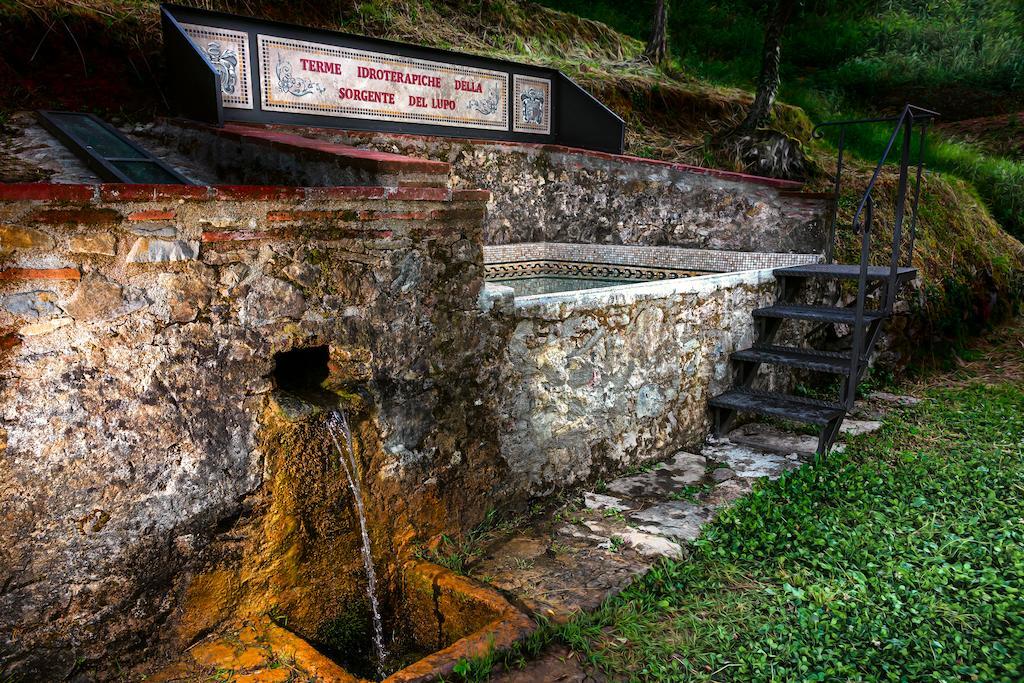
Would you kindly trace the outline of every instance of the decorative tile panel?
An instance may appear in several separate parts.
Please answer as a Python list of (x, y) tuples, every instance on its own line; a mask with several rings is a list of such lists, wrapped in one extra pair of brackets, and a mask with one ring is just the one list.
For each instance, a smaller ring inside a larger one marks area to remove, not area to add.
[(551, 134), (551, 109), (552, 82), (547, 79), (514, 74), (513, 101), (514, 113), (513, 128), (514, 132), (542, 134)]
[(263, 110), (326, 116), (341, 116), (364, 119), (508, 131), (508, 74), (496, 71), (259, 34), (258, 38), (259, 72)]
[(253, 103), (248, 50), (248, 34), (244, 32), (191, 24), (182, 24), (182, 27), (199, 50), (205, 54), (220, 78), (222, 100), (224, 107), (243, 109), (253, 109)]

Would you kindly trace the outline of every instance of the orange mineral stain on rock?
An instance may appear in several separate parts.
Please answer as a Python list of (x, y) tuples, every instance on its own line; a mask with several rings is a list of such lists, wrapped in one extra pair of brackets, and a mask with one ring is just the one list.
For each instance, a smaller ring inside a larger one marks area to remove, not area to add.
[(254, 673), (238, 675), (232, 679), (233, 683), (283, 683), (290, 680), (293, 673), (292, 670), (285, 668), (277, 668), (275, 669), (266, 669)]
[(215, 628), (231, 616), (231, 608), (237, 601), (240, 590), (237, 573), (230, 571), (215, 571), (195, 578), (186, 591), (176, 631), (180, 643), (192, 642), (198, 635)]

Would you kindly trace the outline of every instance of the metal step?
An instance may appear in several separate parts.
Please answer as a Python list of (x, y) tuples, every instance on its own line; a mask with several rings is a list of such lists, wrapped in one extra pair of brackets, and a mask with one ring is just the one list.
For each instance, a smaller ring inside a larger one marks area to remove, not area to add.
[(752, 348), (734, 352), (731, 357), (734, 360), (779, 365), (835, 374), (850, 375), (850, 358), (848, 354), (770, 345), (759, 345)]
[(841, 404), (794, 396), (764, 392), (748, 389), (733, 389), (711, 399), (710, 406), (780, 418), (824, 427), (834, 420), (845, 415), (845, 407)]
[[(860, 265), (852, 264), (808, 264), (804, 265), (776, 269), (773, 271), (776, 276), (783, 277), (815, 278), (824, 279), (858, 279), (860, 275)], [(868, 266), (868, 279), (873, 281), (886, 280), (890, 274), (890, 267), (884, 266)], [(897, 282), (903, 282), (911, 280), (917, 275), (917, 269), (909, 267), (899, 267), (897, 271)]]
[[(822, 323), (840, 323), (851, 324), (855, 323), (856, 311), (852, 308), (829, 307), (786, 304), (780, 304), (764, 308), (756, 309), (752, 312), (755, 317), (806, 320)], [(866, 324), (885, 317), (883, 312), (875, 310), (870, 310), (863, 312)]]

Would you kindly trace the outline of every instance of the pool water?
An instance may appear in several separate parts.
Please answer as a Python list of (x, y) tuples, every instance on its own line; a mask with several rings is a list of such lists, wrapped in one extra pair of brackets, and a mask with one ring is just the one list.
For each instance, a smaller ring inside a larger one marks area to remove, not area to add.
[(517, 297), (577, 290), (592, 289), (627, 284), (637, 284), (642, 281), (634, 280), (600, 279), (592, 278), (544, 276), (503, 279), (496, 279), (491, 282), (511, 287)]

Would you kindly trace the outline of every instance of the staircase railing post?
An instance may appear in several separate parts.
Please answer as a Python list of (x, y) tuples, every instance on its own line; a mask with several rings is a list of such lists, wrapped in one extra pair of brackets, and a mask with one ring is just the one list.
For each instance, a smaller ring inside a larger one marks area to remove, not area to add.
[(908, 266), (913, 266), (914, 248), (916, 240), (916, 228), (918, 217), (918, 211), (924, 166), (924, 162), (923, 155), (925, 147), (925, 139), (929, 120), (925, 118), (920, 127), (915, 186), (910, 227), (910, 236), (908, 250)]
[(897, 274), (902, 251), (902, 229), (905, 216), (909, 171), (909, 160), (911, 147), (913, 126), (913, 115), (908, 106), (904, 111), (901, 122), (903, 131), (895, 212), (890, 270), (887, 287), (884, 312), (889, 315), (894, 307), (897, 285)]
[(865, 198), (863, 221), (861, 225), (862, 237), (860, 267), (860, 271), (858, 279), (857, 300), (854, 321), (854, 327), (850, 361), (850, 372), (847, 380), (845, 402), (847, 410), (852, 410), (855, 400), (864, 346), (865, 324), (864, 316), (866, 301), (867, 284), (870, 255), (870, 237), (873, 221), (873, 197), (869, 193)]
[(834, 182), (833, 198), (829, 221), (829, 228), (826, 258), (826, 264), (832, 264), (834, 261), (836, 234), (836, 225), (838, 217), (838, 204), (840, 199), (841, 189), (841, 180), (843, 165), (846, 130), (845, 124), (840, 129), (837, 158), (837, 167)]

